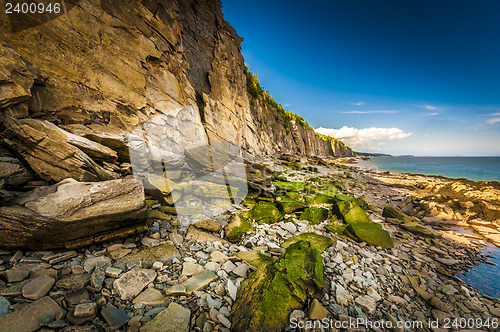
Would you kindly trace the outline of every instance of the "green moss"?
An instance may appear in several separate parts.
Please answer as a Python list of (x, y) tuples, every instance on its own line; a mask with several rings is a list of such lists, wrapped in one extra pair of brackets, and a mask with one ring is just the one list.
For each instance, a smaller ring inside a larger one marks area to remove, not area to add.
[(366, 242), (367, 244), (375, 246), (380, 246), (384, 248), (393, 248), (394, 244), (390, 234), (386, 231), (382, 229), (381, 225), (373, 222), (366, 223), (352, 223), (347, 226), (346, 230), (350, 236), (357, 240)]
[(263, 223), (271, 224), (277, 222), (282, 217), (278, 209), (274, 204), (270, 203), (259, 202), (259, 203), (252, 207), (249, 213), (249, 217), (259, 224), (265, 224)]
[(397, 210), (391, 206), (387, 205), (389, 206), (385, 206), (383, 210), (382, 216), (386, 218), (390, 218), (397, 219), (402, 221), (406, 221), (410, 218), (407, 215)]
[(332, 239), (324, 236), (313, 233), (302, 233), (289, 239), (282, 244), (282, 248), (286, 248), (295, 243), (301, 241), (308, 241), (312, 243), (318, 251), (322, 252), (328, 248), (332, 243)]
[(333, 211), (339, 219), (343, 220), (346, 224), (359, 223), (366, 223), (371, 222), (366, 214), (363, 209), (356, 204), (353, 200), (344, 200), (338, 201), (333, 205)]
[(285, 182), (289, 180), (284, 176), (282, 172), (277, 172), (279, 173), (274, 173), (273, 176), (273, 180), (278, 181)]
[(238, 290), (238, 295), (232, 309), (232, 330), (236, 332), (271, 332), (284, 330), (289, 324), (288, 317), (293, 310), (301, 309), (308, 298), (319, 296), (323, 286), (323, 264), (321, 255), (314, 245), (307, 241), (299, 241), (289, 246), (282, 255), (279, 260), (271, 264), (263, 264), (242, 283)]
[(243, 202), (241, 203), (247, 207), (252, 208), (255, 204), (256, 206), (256, 203), (254, 199), (247, 197), (242, 201)]
[(325, 226), (326, 229), (333, 234), (344, 235), (344, 234), (346, 227), (345, 225), (333, 224), (333, 223)]
[(277, 204), (279, 208), (283, 213), (288, 214), (293, 212), (302, 210), (307, 207), (307, 205), (304, 201), (295, 200), (287, 198), (281, 198), (277, 203)]
[(306, 184), (302, 182), (277, 181), (273, 181), (274, 186), (276, 187), (277, 191), (304, 191), (306, 187)]
[(234, 255), (237, 257), (247, 262), (251, 265), (257, 268), (262, 265), (263, 265), (275, 262), (272, 258), (265, 255), (257, 251), (243, 251), (236, 254)]
[(330, 195), (318, 194), (308, 198), (307, 201), (310, 204), (318, 205), (321, 204), (331, 204), (335, 201), (334, 200)]
[(242, 216), (238, 214), (236, 214), (231, 217), (229, 224), (225, 227), (225, 236), (229, 241), (234, 242), (240, 241), (243, 235), (248, 232), (254, 230), (253, 226)]
[(320, 223), (326, 219), (328, 215), (329, 211), (327, 209), (320, 207), (309, 207), (304, 210), (300, 216), (299, 220), (306, 220), (311, 224), (315, 225)]

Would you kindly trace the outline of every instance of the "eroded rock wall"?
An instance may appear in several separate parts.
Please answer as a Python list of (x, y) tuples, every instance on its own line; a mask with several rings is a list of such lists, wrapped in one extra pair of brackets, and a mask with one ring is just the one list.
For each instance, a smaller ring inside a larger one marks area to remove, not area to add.
[[(34, 118), (51, 122), (66, 130), (92, 139), (92, 132), (98, 125), (101, 136), (119, 135), (124, 132), (131, 132), (139, 125), (159, 115), (175, 115), (181, 107), (192, 105), (198, 110), (193, 119), (181, 119), (181, 125), (202, 122), (207, 136), (211, 142), (225, 140), (236, 144), (250, 155), (284, 153), (301, 155), (348, 156), (353, 154), (349, 148), (321, 139), (308, 127), (303, 127), (285, 119), (274, 109), (265, 107), (258, 103), (251, 104), (246, 88), (246, 78), (244, 72), (244, 60), (240, 52), (241, 37), (223, 18), (221, 7), (218, 0), (147, 0), (82, 0), (69, 2), (67, 14), (25, 30), (13, 32), (9, 24), (9, 18), (1, 12), (0, 29), (0, 88), (1, 130), (9, 129), (9, 118)], [(186, 138), (194, 134), (185, 129)]]

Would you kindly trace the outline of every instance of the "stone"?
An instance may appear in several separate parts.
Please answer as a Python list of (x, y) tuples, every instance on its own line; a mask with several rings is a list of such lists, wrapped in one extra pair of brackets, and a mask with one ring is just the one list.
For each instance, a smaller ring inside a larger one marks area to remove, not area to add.
[(84, 288), (88, 283), (89, 285), (91, 275), (86, 273), (85, 274), (71, 275), (68, 276), (61, 279), (56, 282), (56, 287), (65, 289), (70, 290), (78, 290)]
[(227, 261), (228, 260), (228, 256), (224, 254), (217, 250), (214, 250), (210, 255), (212, 261), (218, 263), (216, 262), (220, 262)]
[(382, 300), (382, 298), (376, 290), (372, 287), (368, 287), (367, 291), (367, 295), (371, 297), (377, 302)]
[(232, 272), (236, 267), (236, 265), (234, 263), (230, 261), (226, 261), (222, 266), (222, 269), (228, 273)]
[(278, 221), (281, 217), (280, 211), (273, 203), (260, 202), (253, 206), (249, 213), (249, 218), (253, 219), (256, 223), (261, 224), (272, 224)]
[(336, 284), (336, 290), (335, 288), (336, 299), (337, 303), (343, 306), (347, 307), (352, 299), (352, 297), (349, 293), (342, 285), (338, 284)]
[(134, 268), (133, 270), (129, 271), (113, 282), (113, 287), (119, 295), (122, 300), (129, 300), (134, 297), (138, 295), (147, 285), (153, 282), (157, 275), (155, 271), (147, 269), (139, 268)]
[(321, 255), (317, 249), (309, 241), (299, 241), (289, 246), (276, 262), (260, 265), (257, 270), (241, 283), (236, 300), (233, 305), (231, 318), (232, 330), (236, 332), (271, 331), (281, 331), (289, 325), (288, 319), (293, 310), (300, 309), (308, 298), (318, 296), (323, 286), (323, 265)]
[(313, 233), (302, 233), (300, 234), (295, 236), (291, 238), (286, 241), (281, 245), (283, 248), (287, 248), (290, 245), (299, 241), (303, 240), (308, 241), (314, 245), (315, 245), (317, 249), (321, 252), (322, 252), (328, 248), (333, 242), (331, 238)]
[(346, 230), (350, 236), (359, 241), (363, 241), (370, 245), (376, 246), (380, 246), (384, 248), (394, 248), (394, 243), (391, 236), (387, 231), (383, 230), (381, 225), (373, 222), (363, 223), (357, 222), (349, 224)]
[(157, 307), (161, 307), (162, 306), (169, 301), (168, 300), (168, 299), (162, 295), (162, 293), (158, 290), (154, 288), (147, 288), (137, 296), (133, 301), (133, 303), (141, 303), (147, 306)]
[(372, 297), (367, 295), (362, 295), (364, 296), (360, 296), (355, 299), (355, 303), (364, 311), (368, 314), (372, 315), (375, 313), (376, 307), (376, 301)]
[(316, 207), (312, 206), (314, 207), (309, 207), (304, 209), (304, 210), (301, 214), (299, 219), (302, 220), (306, 220), (312, 225), (316, 225), (322, 222), (328, 217), (328, 213), (329, 213), (328, 209), (320, 207)]
[(30, 270), (29, 269), (15, 268), (16, 269), (12, 269), (4, 271), (0, 273), (0, 277), (9, 283), (18, 282), (24, 280), (30, 274)]
[(201, 266), (195, 263), (189, 262), (184, 262), (181, 276), (182, 275), (190, 276), (201, 272), (205, 269)]
[(292, 234), (296, 233), (297, 232), (297, 228), (293, 222), (285, 222), (281, 225), (281, 229), (282, 228), (286, 230)]
[[(16, 205), (4, 206), (0, 207), (0, 226), (3, 230), (0, 234), (0, 241), (3, 247), (22, 247), (32, 249), (76, 248), (98, 242), (107, 241), (139, 231), (145, 230), (147, 226), (143, 222), (146, 210), (143, 187), (132, 177), (99, 182), (80, 182), (70, 179), (65, 180), (53, 185), (41, 187), (31, 191), (25, 196), (16, 200)], [(93, 226), (88, 227), (89, 223)]]
[(220, 265), (214, 262), (212, 262), (210, 261), (204, 265), (204, 269), (209, 271), (216, 272), (220, 267)]
[(313, 299), (313, 301), (312, 301), (309, 309), (308, 316), (311, 320), (321, 320), (325, 318), (329, 318), (331, 315), (329, 311), (325, 308), (322, 305), (317, 299)]
[(22, 288), (22, 293), (24, 297), (32, 300), (37, 300), (46, 295), (51, 288), (55, 284), (55, 279), (47, 275), (43, 275), (31, 280), (28, 284), (27, 284)]
[(297, 200), (286, 198), (282, 198), (277, 202), (278, 208), (284, 212), (282, 213), (289, 214), (298, 211), (303, 210), (308, 206), (305, 202)]
[(270, 263), (274, 261), (273, 259), (263, 254), (258, 251), (245, 251), (235, 254), (235, 256), (247, 262), (254, 267), (258, 268), (261, 265)]
[(32, 271), (30, 274), (29, 278), (32, 279), (33, 279), (42, 275), (46, 275), (51, 277), (55, 279), (57, 279), (58, 275), (57, 270), (53, 269), (40, 269), (42, 270)]
[(247, 272), (249, 268), (248, 264), (242, 263), (234, 269), (232, 270), (232, 274), (233, 273), (240, 277), (245, 278), (247, 277)]
[(74, 309), (70, 309), (66, 316), (67, 321), (71, 324), (74, 325), (83, 325), (94, 320), (97, 314), (95, 312), (94, 314), (89, 316), (77, 317), (74, 315), (75, 309), (73, 308)]
[(56, 316), (62, 309), (56, 302), (49, 297), (44, 297), (20, 309), (0, 318), (0, 331), (32, 332), (38, 330), (41, 326), (40, 322), (41, 318), (48, 315), (51, 316)]
[(86, 301), (90, 299), (90, 295), (88, 291), (85, 289), (82, 289), (69, 293), (64, 296), (64, 298), (69, 305), (70, 306), (75, 306), (79, 304), (84, 301)]
[(113, 330), (119, 329), (119, 328), (123, 326), (129, 321), (129, 317), (125, 311), (124, 309), (119, 309), (103, 307), (101, 311), (101, 314), (109, 325), (109, 327)]
[(209, 307), (209, 308), (213, 308), (211, 307), (218, 309), (220, 308), (222, 304), (221, 302), (214, 299), (209, 295), (208, 295), (206, 299), (207, 303)]
[(201, 229), (212, 232), (218, 232), (222, 229), (222, 225), (215, 221), (211, 219), (206, 219), (195, 223), (194, 226)]
[(9, 312), (9, 306), (11, 305), (9, 301), (5, 298), (4, 297), (0, 297), (0, 318), (6, 316)]
[(76, 317), (86, 317), (95, 315), (97, 310), (97, 304), (92, 302), (88, 303), (86, 303), (78, 304), (75, 308), (73, 315)]
[(364, 211), (352, 198), (345, 195), (336, 195), (336, 200), (338, 200), (333, 206), (332, 210), (335, 215), (345, 223), (349, 225), (357, 223), (370, 223), (371, 221), (368, 217)]
[(245, 218), (239, 214), (234, 214), (236, 215), (232, 215), (228, 224), (225, 229), (225, 236), (229, 241), (233, 242), (237, 242), (241, 240), (242, 236), (246, 233), (254, 230), (254, 227), (248, 222), (246, 218)]
[(112, 267), (107, 267), (105, 271), (106, 276), (113, 278), (118, 278), (123, 271), (120, 269)]
[(21, 282), (20, 282), (13, 285), (12, 286), (0, 289), (0, 296), (15, 296), (22, 295), (22, 289), (29, 281), (30, 280), (26, 280)]
[(101, 290), (106, 276), (104, 268), (100, 267), (101, 266), (96, 266), (91, 276), (90, 282), (91, 286), (95, 288), (97, 291)]
[(172, 294), (177, 294), (181, 293), (184, 294), (189, 295), (198, 290), (202, 290), (206, 287), (213, 281), (217, 279), (217, 275), (210, 271), (205, 271), (197, 274), (191, 277), (179, 285), (177, 285), (181, 287), (174, 286), (166, 290), (167, 295)]
[(159, 240), (157, 239), (153, 239), (149, 237), (145, 237), (141, 239), (141, 243), (145, 246), (149, 248), (155, 247), (155, 246), (159, 245)]
[(127, 263), (135, 263), (140, 262), (146, 267), (150, 267), (157, 261), (161, 262), (165, 264), (170, 264), (174, 258), (178, 259), (182, 258), (181, 257), (178, 250), (173, 244), (169, 243), (164, 243), (152, 248), (144, 249), (135, 253), (130, 254), (122, 258), (117, 262), (116, 266), (126, 266)]
[(190, 310), (174, 302), (172, 302), (167, 308), (156, 315), (154, 319), (148, 322), (140, 328), (140, 332), (189, 332), (191, 312)]
[(230, 329), (231, 327), (231, 322), (223, 315), (219, 313), (217, 316), (218, 321), (223, 324), (226, 328)]
[(214, 243), (212, 242), (220, 242), (224, 244), (230, 244), (230, 242), (226, 240), (216, 236), (212, 234), (201, 230), (193, 226), (190, 226), (186, 235), (186, 239), (191, 240), (197, 242), (201, 242), (205, 243), (208, 242)]
[(412, 286), (416, 293), (420, 295), (424, 300), (429, 301), (431, 298), (430, 294), (425, 290), (418, 286), (414, 285), (412, 285)]
[(228, 279), (226, 285), (226, 289), (227, 293), (231, 298), (234, 302), (236, 300), (237, 294), (237, 288), (234, 284), (230, 279)]
[(181, 246), (183, 242), (184, 237), (180, 234), (176, 233), (169, 233), (169, 238), (173, 243), (176, 246)]
[(442, 302), (438, 297), (434, 296), (429, 301), (430, 304), (437, 309), (444, 312), (450, 312), (452, 309), (453, 308), (449, 305)]

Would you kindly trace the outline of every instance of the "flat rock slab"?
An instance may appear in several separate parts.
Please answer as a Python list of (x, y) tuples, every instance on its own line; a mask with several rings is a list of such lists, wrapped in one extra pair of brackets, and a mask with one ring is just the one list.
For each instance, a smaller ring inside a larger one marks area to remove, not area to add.
[(190, 310), (172, 301), (168, 307), (168, 308), (162, 311), (152, 320), (144, 325), (140, 330), (140, 332), (189, 332), (190, 317), (191, 313)]
[(104, 318), (108, 323), (110, 328), (113, 330), (120, 328), (128, 322), (129, 318), (125, 310), (121, 309), (107, 308), (102, 308), (101, 313)]
[(163, 295), (160, 291), (154, 288), (148, 288), (145, 290), (136, 297), (133, 301), (134, 305), (136, 303), (141, 303), (147, 306), (158, 307), (159, 307), (167, 303), (168, 299), (165, 297)]
[(230, 242), (226, 240), (209, 233), (201, 230), (193, 226), (189, 227), (188, 232), (186, 235), (186, 239), (191, 240), (197, 242), (212, 242), (212, 243), (217, 241), (222, 243), (225, 244), (230, 244)]
[(165, 264), (170, 264), (173, 258), (181, 259), (181, 257), (178, 250), (174, 245), (169, 243), (165, 243), (155, 247), (144, 250), (142, 250), (132, 254), (130, 254), (120, 259), (117, 265), (122, 266), (126, 265), (128, 263), (132, 263), (141, 262), (144, 266), (148, 267), (152, 266), (156, 261), (161, 262)]
[(208, 286), (211, 282), (217, 279), (217, 275), (210, 271), (205, 271), (199, 273), (180, 284), (174, 286), (166, 290), (167, 295), (175, 295), (182, 294), (189, 295), (193, 292), (197, 290), (201, 290)]
[(40, 320), (42, 317), (47, 315), (54, 316), (62, 310), (60, 306), (53, 300), (49, 297), (44, 297), (26, 306), (21, 309), (1, 318), (0, 319), (0, 331), (32, 332), (37, 330), (41, 327)]
[(119, 295), (122, 300), (128, 300), (133, 298), (139, 294), (147, 285), (154, 281), (156, 277), (156, 272), (152, 270), (140, 268), (136, 268), (126, 273), (118, 279), (114, 281), (113, 286), (115, 290)]
[(57, 281), (56, 286), (59, 288), (61, 288), (69, 290), (79, 290), (85, 287), (90, 281), (90, 279), (91, 275), (86, 273), (84, 274), (71, 275), (69, 276), (61, 279)]
[(37, 300), (46, 295), (51, 288), (55, 284), (55, 279), (47, 275), (42, 275), (35, 278), (23, 287), (22, 291), (23, 297), (33, 300)]
[(2, 247), (11, 248), (20, 247), (38, 250), (62, 248), (76, 248), (98, 242), (106, 241), (146, 230), (145, 220), (146, 216), (146, 210), (143, 186), (132, 177), (100, 182), (78, 182), (71, 179), (67, 179), (57, 184), (38, 188), (30, 192), (24, 197), (17, 199), (12, 205), (0, 207), (0, 241)]

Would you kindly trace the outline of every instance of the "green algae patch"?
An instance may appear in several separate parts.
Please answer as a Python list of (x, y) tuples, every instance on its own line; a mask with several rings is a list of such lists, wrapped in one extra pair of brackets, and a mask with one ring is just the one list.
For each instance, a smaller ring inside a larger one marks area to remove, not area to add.
[(334, 203), (334, 200), (332, 196), (328, 195), (321, 194), (317, 194), (313, 196), (308, 198), (307, 201), (309, 204), (314, 205), (326, 204), (330, 204)]
[(259, 252), (260, 251), (245, 251), (235, 254), (235, 256), (247, 262), (251, 265), (257, 268), (261, 266), (261, 265), (265, 265), (274, 262), (274, 259)]
[(259, 203), (253, 206), (249, 213), (249, 218), (253, 219), (259, 224), (265, 224), (263, 223), (271, 224), (277, 222), (281, 217), (280, 211), (274, 204), (270, 203), (263, 202), (259, 202)]
[(304, 191), (306, 184), (302, 182), (298, 182), (280, 181), (272, 181), (273, 185), (275, 186), (277, 191)]
[(325, 226), (325, 229), (333, 234), (344, 235), (345, 229), (346, 231), (346, 227), (345, 225), (333, 224), (329, 224)]
[(307, 207), (301, 214), (299, 219), (302, 220), (307, 220), (310, 224), (315, 225), (320, 223), (325, 220), (328, 216), (329, 210), (321, 207)]
[(280, 198), (281, 199), (277, 200), (277, 204), (280, 210), (284, 213), (288, 214), (297, 211), (305, 209), (308, 206), (305, 202), (298, 200), (287, 198), (280, 197)]
[(290, 245), (275, 263), (262, 265), (244, 281), (238, 289), (237, 298), (234, 304), (231, 317), (232, 323), (232, 331), (239, 332), (272, 332), (284, 330), (289, 324), (288, 318), (292, 311), (303, 307), (307, 299), (319, 296), (323, 286), (323, 264), (321, 254), (314, 245), (307, 241), (300, 241)]
[(255, 205), (257, 204), (254, 199), (246, 197), (241, 203), (242, 204), (247, 207), (251, 208)]
[(383, 217), (388, 218), (396, 219), (405, 222), (410, 222), (415, 221), (415, 219), (409, 216), (404, 213), (397, 210), (391, 206), (390, 207), (389, 205), (384, 207), (382, 215)]
[(338, 200), (333, 206), (333, 211), (339, 219), (343, 220), (346, 224), (361, 223), (367, 223), (371, 222), (370, 220), (364, 211), (357, 203), (352, 200)]
[(308, 241), (314, 245), (316, 249), (322, 252), (332, 245), (333, 242), (331, 238), (313, 233), (302, 233), (298, 235), (291, 238), (286, 241), (281, 245), (283, 248), (287, 248), (291, 245), (300, 241)]
[(254, 228), (244, 217), (239, 214), (236, 214), (231, 217), (229, 224), (225, 227), (225, 238), (232, 242), (236, 242), (240, 241), (243, 235), (248, 232), (254, 230)]
[(383, 230), (381, 225), (373, 222), (367, 223), (357, 223), (349, 224), (346, 229), (348, 235), (359, 241), (363, 241), (370, 245), (375, 246), (380, 246), (384, 248), (393, 248), (394, 244), (390, 234), (387, 231)]

